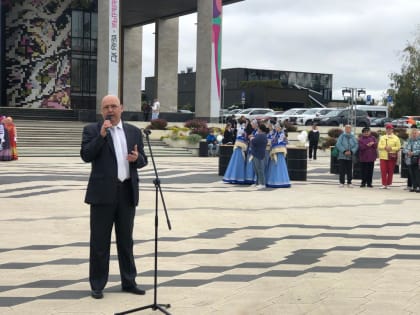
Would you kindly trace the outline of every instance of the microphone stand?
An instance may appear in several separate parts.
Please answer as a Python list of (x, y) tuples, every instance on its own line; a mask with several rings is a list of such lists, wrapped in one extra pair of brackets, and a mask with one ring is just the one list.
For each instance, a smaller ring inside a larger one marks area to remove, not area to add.
[(172, 315), (164, 308), (170, 308), (170, 304), (157, 304), (157, 271), (158, 267), (157, 263), (158, 251), (158, 208), (159, 194), (162, 201), (163, 206), (165, 215), (167, 221), (168, 229), (171, 230), (171, 224), (168, 215), (164, 199), (156, 166), (151, 146), (149, 136), (152, 132), (148, 129), (143, 129), (149, 150), (152, 162), (155, 175), (153, 182), (155, 186), (155, 234), (154, 243), (155, 247), (154, 258), (154, 300), (152, 304), (137, 308), (117, 313), (114, 314), (117, 315), (127, 314), (148, 309), (152, 309), (154, 311), (158, 310), (167, 315)]

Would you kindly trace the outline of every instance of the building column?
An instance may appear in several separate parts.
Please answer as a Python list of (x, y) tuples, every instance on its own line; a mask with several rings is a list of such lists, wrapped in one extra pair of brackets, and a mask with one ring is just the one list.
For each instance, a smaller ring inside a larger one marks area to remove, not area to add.
[(158, 99), (160, 103), (160, 112), (177, 112), (178, 94), (178, 51), (179, 29), (179, 18), (173, 18), (171, 19), (160, 19), (156, 21), (155, 42), (155, 80), (156, 91), (155, 95)]
[(112, 94), (120, 97), (120, 12), (120, 1), (102, 0), (98, 2), (98, 43), (97, 66), (97, 77), (96, 108), (96, 113), (101, 114), (101, 101), (104, 96), (108, 94)]
[(217, 122), (220, 113), (221, 93), (221, 46), (222, 24), (222, 0), (197, 0), (198, 10), (197, 17), (198, 17), (197, 40), (196, 85), (195, 113), (197, 117), (208, 119), (213, 122)]
[(123, 83), (122, 87), (123, 93), (122, 101), (124, 105), (124, 110), (132, 112), (141, 112), (141, 92), (142, 70), (142, 26), (137, 26), (139, 27), (124, 28), (124, 42), (123, 51), (124, 55), (123, 60)]

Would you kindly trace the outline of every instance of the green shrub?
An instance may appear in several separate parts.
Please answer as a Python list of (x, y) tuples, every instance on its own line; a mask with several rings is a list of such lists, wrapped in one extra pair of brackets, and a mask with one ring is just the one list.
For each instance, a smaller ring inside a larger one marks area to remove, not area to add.
[(200, 135), (201, 138), (206, 138), (209, 133), (209, 129), (205, 127), (200, 127), (202, 128), (192, 128), (191, 131), (191, 135), (193, 134)]
[(379, 138), (380, 134), (379, 133), (375, 131), (371, 131), (371, 135), (375, 137), (377, 140)]
[(328, 130), (328, 136), (332, 138), (338, 138), (343, 132), (344, 131), (340, 128), (332, 128)]
[(201, 119), (195, 119), (185, 122), (184, 126), (190, 129), (190, 134), (194, 134), (199, 135), (203, 138), (207, 137), (207, 136), (209, 133), (209, 129), (206, 121)]
[(189, 120), (184, 123), (184, 127), (191, 129), (195, 128), (200, 129), (200, 128), (204, 128), (208, 129), (207, 121), (206, 121), (202, 119), (191, 119), (193, 120)]
[(186, 141), (190, 144), (196, 144), (200, 142), (202, 138), (199, 134), (191, 134), (186, 137)]
[(284, 127), (287, 131), (292, 132), (296, 132), (298, 129), (299, 128), (295, 125), (287, 121), (284, 123)]
[(399, 138), (404, 140), (404, 141), (408, 139), (409, 138), (409, 134), (407, 133), (407, 129), (405, 128), (395, 128), (394, 130), (394, 134), (398, 136)]
[(320, 148), (323, 150), (330, 148), (331, 146), (335, 146), (336, 142), (337, 142), (337, 138), (329, 137), (325, 138), (322, 138), (320, 142)]
[(181, 127), (174, 125), (176, 126), (171, 126), (167, 127), (167, 130), (172, 130), (174, 132), (188, 132), (189, 130), (190, 129), (185, 127)]
[(166, 130), (167, 122), (165, 119), (155, 119), (150, 121), (150, 126), (149, 124), (146, 128), (148, 129), (161, 130)]

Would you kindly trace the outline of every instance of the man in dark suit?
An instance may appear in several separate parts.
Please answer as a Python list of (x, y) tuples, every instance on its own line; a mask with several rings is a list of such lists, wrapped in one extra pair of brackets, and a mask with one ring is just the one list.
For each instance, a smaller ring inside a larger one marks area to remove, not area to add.
[(99, 299), (103, 297), (103, 290), (108, 280), (109, 270), (110, 248), (112, 227), (115, 223), (115, 229), (122, 290), (136, 294), (145, 294), (144, 290), (138, 288), (135, 280), (137, 273), (133, 253), (133, 231), (135, 211), (139, 198), (139, 180), (137, 169), (147, 165), (147, 158), (144, 152), (144, 146), (141, 130), (134, 126), (122, 122), (121, 117), (123, 107), (117, 96), (107, 95), (102, 99), (101, 108), (104, 122), (90, 124), (84, 127), (80, 154), (83, 161), (90, 162), (92, 167), (85, 198), (85, 202), (90, 204), (90, 264), (89, 279), (91, 287), (91, 294), (93, 298)]

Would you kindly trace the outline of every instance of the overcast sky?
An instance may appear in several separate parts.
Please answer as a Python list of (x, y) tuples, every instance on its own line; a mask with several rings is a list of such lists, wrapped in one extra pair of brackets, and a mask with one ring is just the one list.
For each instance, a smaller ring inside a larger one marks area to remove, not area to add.
[[(401, 53), (408, 41), (412, 42), (420, 24), (420, 0), (296, 0), (292, 1), (280, 0), (246, 0), (230, 5), (224, 6), (223, 16), (222, 55), (222, 68), (233, 68), (237, 67), (310, 72), (329, 73), (333, 74), (333, 98), (342, 99), (341, 90), (345, 86), (363, 88), (376, 99), (381, 98), (390, 84), (389, 73), (400, 72), (402, 63)], [(185, 70), (187, 66), (196, 69), (196, 14), (180, 17), (179, 42), (179, 70)], [(154, 76), (154, 25), (148, 25), (143, 28), (143, 77)]]

